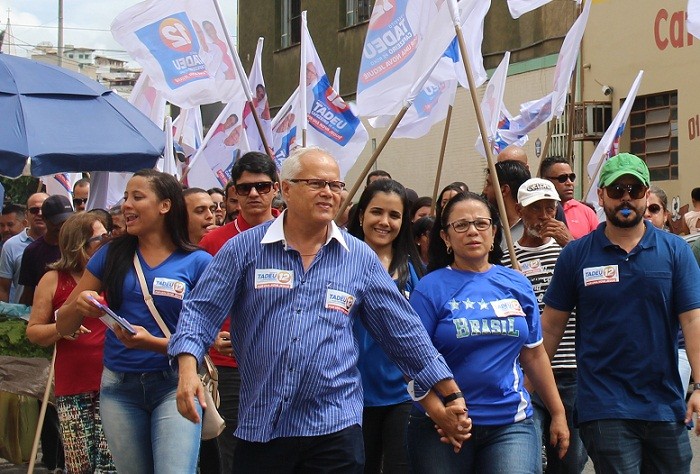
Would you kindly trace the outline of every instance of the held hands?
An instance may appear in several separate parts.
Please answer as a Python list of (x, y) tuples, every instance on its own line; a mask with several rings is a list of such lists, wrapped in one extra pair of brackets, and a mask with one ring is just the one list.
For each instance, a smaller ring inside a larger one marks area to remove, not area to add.
[(688, 424), (693, 420), (693, 415), (696, 414), (695, 427), (695, 432), (696, 436), (700, 436), (700, 390), (694, 390), (691, 395), (687, 405), (687, 410), (685, 419), (685, 423)]
[(223, 355), (228, 356), (232, 356), (233, 353), (232, 348), (232, 343), (230, 339), (230, 333), (227, 331), (220, 331), (213, 344), (214, 349)]
[(436, 423), (435, 427), (440, 437), (441, 442), (452, 445), (455, 453), (459, 452), (462, 446), (463, 442), (471, 437), (470, 431), (472, 426), (472, 421), (469, 417), (464, 398), (459, 398), (445, 405), (443, 409), (429, 414), (432, 420)]
[(565, 414), (563, 412), (562, 414), (552, 415), (550, 426), (550, 441), (552, 446), (558, 446), (558, 455), (560, 459), (563, 459), (568, 449), (570, 442), (570, 434)]

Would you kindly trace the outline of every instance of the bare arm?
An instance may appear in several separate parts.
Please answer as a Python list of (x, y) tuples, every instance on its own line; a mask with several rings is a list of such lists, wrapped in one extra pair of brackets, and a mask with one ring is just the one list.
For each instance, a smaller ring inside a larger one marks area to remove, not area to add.
[[(696, 374), (700, 374), (700, 309), (695, 309), (680, 314), (679, 318), (685, 340), (687, 356), (690, 364), (694, 382), (700, 382)], [(694, 390), (688, 402), (685, 422), (688, 423), (692, 420), (693, 412), (699, 417), (696, 421), (695, 431), (696, 435), (700, 435), (700, 390)]]
[(204, 410), (206, 405), (203, 387), (197, 373), (197, 360), (192, 354), (183, 353), (178, 355), (178, 372), (179, 376), (177, 393), (176, 397), (178, 410), (181, 415), (194, 423), (200, 422), (200, 417), (197, 411), (194, 401), (196, 396)]
[(569, 446), (569, 433), (565, 410), (560, 398), (553, 375), (549, 358), (542, 344), (532, 348), (524, 347), (520, 353), (520, 362), (531, 384), (542, 400), (551, 416), (550, 431), (550, 441), (553, 446), (558, 445), (559, 458), (563, 458)]
[(32, 343), (44, 346), (48, 346), (55, 343), (62, 337), (56, 328), (56, 324), (52, 322), (53, 318), (53, 308), (52, 301), (57, 285), (57, 272), (51, 271), (43, 276), (38, 285), (31, 311), (26, 333), (27, 337)]
[(566, 311), (555, 310), (549, 306), (545, 305), (544, 309), (541, 316), (541, 322), (544, 341), (544, 348), (550, 360), (552, 359), (556, 352), (561, 341), (565, 329), (571, 313)]
[(77, 330), (82, 323), (84, 317), (100, 317), (103, 313), (87, 299), (88, 294), (99, 299), (99, 292), (102, 291), (102, 282), (89, 271), (85, 269), (82, 277), (62, 307), (58, 309), (58, 314), (56, 318), (58, 332), (62, 334), (71, 334)]
[(4, 302), (9, 303), (9, 296), (12, 280), (5, 278), (0, 278), (0, 301)]

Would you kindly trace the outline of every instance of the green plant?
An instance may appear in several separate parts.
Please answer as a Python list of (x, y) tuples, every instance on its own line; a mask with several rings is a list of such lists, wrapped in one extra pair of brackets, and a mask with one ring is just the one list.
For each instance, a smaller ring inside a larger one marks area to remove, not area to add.
[(28, 197), (32, 194), (37, 192), (39, 184), (39, 179), (29, 176), (23, 176), (15, 179), (0, 177), (0, 181), (5, 189), (5, 201), (17, 204), (26, 204)]
[(40, 357), (50, 359), (52, 354), (52, 347), (41, 347), (30, 342), (26, 337), (26, 331), (27, 323), (22, 319), (4, 319), (0, 318), (0, 354), (7, 356), (22, 357)]

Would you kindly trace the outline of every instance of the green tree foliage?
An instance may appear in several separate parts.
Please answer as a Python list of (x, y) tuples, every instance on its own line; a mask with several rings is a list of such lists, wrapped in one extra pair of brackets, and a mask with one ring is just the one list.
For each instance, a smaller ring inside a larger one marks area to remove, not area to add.
[(37, 192), (39, 181), (36, 177), (25, 176), (13, 179), (0, 177), (0, 181), (5, 189), (5, 201), (20, 204), (25, 204), (30, 195)]

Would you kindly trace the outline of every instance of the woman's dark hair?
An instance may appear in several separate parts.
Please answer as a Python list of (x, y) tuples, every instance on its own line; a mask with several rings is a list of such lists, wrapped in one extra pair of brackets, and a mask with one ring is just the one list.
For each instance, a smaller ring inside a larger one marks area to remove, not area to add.
[(431, 232), (435, 222), (435, 219), (431, 216), (425, 216), (415, 221), (412, 225), (412, 231), (413, 239), (415, 240), (427, 233)]
[(108, 233), (111, 234), (113, 227), (113, 219), (111, 214), (107, 210), (99, 208), (95, 208), (86, 212), (91, 213), (96, 215), (98, 220), (102, 223)]
[(420, 256), (412, 236), (408, 201), (404, 186), (392, 179), (381, 179), (373, 182), (364, 190), (349, 221), (347, 229), (350, 234), (364, 241), (365, 237), (360, 220), (374, 196), (380, 192), (399, 195), (403, 208), (401, 225), (398, 233), (392, 244), (393, 254), (389, 269), (389, 275), (398, 274), (398, 287), (402, 292), (410, 276), (408, 262), (412, 264), (419, 277), (423, 275), (423, 266), (420, 260)]
[(436, 217), (437, 221), (439, 221), (439, 217), (442, 210), (441, 205), (442, 200), (444, 194), (448, 191), (454, 191), (458, 193), (465, 192), (457, 183), (451, 183), (443, 188), (439, 194), (435, 203)]
[(416, 213), (423, 207), (428, 207), (432, 208), (433, 201), (431, 197), (427, 196), (422, 196), (417, 199), (412, 206), (410, 212), (410, 220), (413, 221)]
[(478, 194), (471, 192), (462, 192), (451, 198), (442, 211), (431, 232), (429, 248), (429, 255), (428, 272), (443, 268), (454, 263), (454, 253), (447, 253), (446, 245), (440, 234), (441, 230), (446, 230), (452, 210), (457, 203), (471, 200), (480, 202), (488, 209), (492, 224), (496, 226), (496, 231), (494, 237), (493, 248), (489, 253), (488, 258), (488, 262), (492, 264), (500, 264), (503, 253), (501, 246), (502, 237), (500, 220), (494, 207), (489, 204), (488, 201)]
[[(133, 177), (142, 177), (148, 180), (152, 189), (159, 200), (169, 199), (171, 203), (170, 209), (165, 216), (165, 229), (177, 249), (186, 252), (192, 252), (199, 248), (190, 242), (187, 228), (188, 224), (186, 208), (182, 188), (178, 181), (171, 175), (151, 169), (144, 169), (135, 173)], [(123, 285), (126, 274), (133, 266), (133, 257), (138, 246), (138, 237), (126, 233), (112, 241), (108, 247), (103, 277), (103, 287), (109, 306), (115, 309), (119, 309), (121, 305), (123, 296)]]

